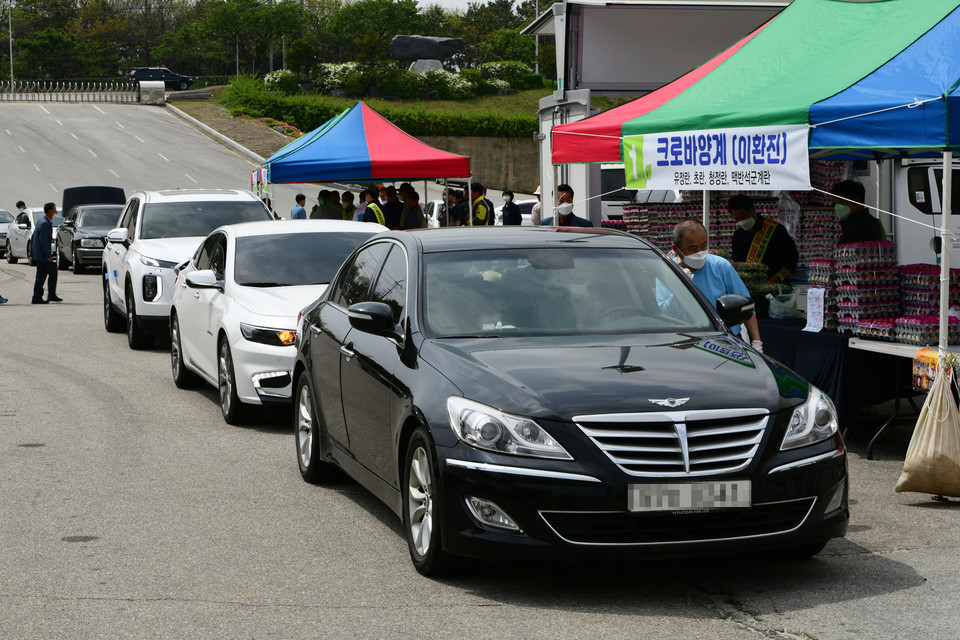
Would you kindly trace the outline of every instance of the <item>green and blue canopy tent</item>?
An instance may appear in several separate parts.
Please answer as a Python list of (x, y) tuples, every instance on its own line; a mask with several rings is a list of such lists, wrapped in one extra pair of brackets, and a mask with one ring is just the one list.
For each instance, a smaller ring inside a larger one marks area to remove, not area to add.
[[(809, 183), (806, 162), (787, 161), (786, 151), (773, 143), (803, 148), (805, 158), (874, 159), (942, 156), (944, 169), (941, 235), (950, 237), (952, 159), (960, 137), (960, 0), (795, 0), (775, 18), (709, 62), (656, 91), (627, 104), (583, 121), (553, 128), (553, 163), (624, 161), (630, 185), (658, 189), (657, 174), (674, 174), (676, 165), (700, 167), (705, 184), (683, 188), (731, 189), (730, 182), (709, 183), (710, 171), (726, 170), (737, 160), (749, 160), (749, 140), (766, 139), (763, 171), (771, 171), (776, 184), (778, 174), (787, 181), (771, 189), (797, 189), (797, 181)], [(940, 343), (941, 353), (947, 348), (950, 242), (945, 242), (942, 258)], [(759, 166), (741, 161), (738, 168), (756, 170)], [(727, 155), (715, 152), (726, 144)]]

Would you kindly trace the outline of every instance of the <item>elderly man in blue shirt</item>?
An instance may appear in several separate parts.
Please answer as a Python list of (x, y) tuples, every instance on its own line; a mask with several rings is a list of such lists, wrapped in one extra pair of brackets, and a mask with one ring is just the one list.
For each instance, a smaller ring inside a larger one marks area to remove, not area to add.
[[(707, 233), (702, 223), (694, 219), (686, 219), (676, 225), (673, 232), (673, 251), (678, 257), (680, 266), (689, 273), (694, 283), (713, 305), (721, 295), (736, 294), (750, 297), (749, 291), (730, 262), (723, 258), (709, 253)], [(762, 342), (760, 338), (758, 323), (755, 314), (744, 322), (751, 346), (762, 353)], [(740, 325), (730, 328), (733, 333), (740, 335)]]

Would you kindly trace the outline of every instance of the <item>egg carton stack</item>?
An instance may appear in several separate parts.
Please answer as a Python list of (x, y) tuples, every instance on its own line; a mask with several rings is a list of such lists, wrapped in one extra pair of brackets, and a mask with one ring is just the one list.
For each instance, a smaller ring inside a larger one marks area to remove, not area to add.
[[(939, 314), (940, 288), (940, 267), (928, 264), (912, 264), (900, 266), (901, 304), (904, 315), (935, 315)], [(950, 269), (950, 306), (960, 305), (960, 269)]]
[(626, 219), (627, 215), (625, 211), (624, 220), (605, 220), (601, 221), (601, 227), (619, 231), (635, 233), (638, 235), (643, 236), (644, 232), (639, 230), (640, 224), (631, 225), (631, 223)]
[(734, 267), (747, 288), (754, 297), (759, 296), (764, 296), (768, 293), (788, 293), (791, 289), (788, 285), (769, 283), (767, 275), (768, 269), (763, 263), (751, 262), (732, 262)]
[[(850, 166), (847, 161), (837, 160), (810, 160), (810, 184), (824, 191), (831, 191), (835, 184), (847, 178), (850, 174)], [(819, 191), (805, 191), (789, 192), (789, 196), (802, 205), (832, 207), (832, 197)]]
[[(939, 315), (931, 314), (925, 315), (915, 315), (903, 316), (896, 318), (896, 340), (901, 343), (926, 346), (939, 344)], [(948, 316), (948, 343), (953, 344), (960, 342), (960, 319), (954, 316)]]
[(875, 338), (876, 331), (887, 328), (888, 322), (876, 322), (880, 320), (894, 320), (899, 314), (899, 285), (895, 263), (896, 253), (894, 243), (887, 241), (844, 244), (838, 247), (835, 256), (837, 268), (835, 278), (838, 306), (838, 323), (840, 332)]
[(837, 296), (837, 290), (835, 282), (836, 270), (836, 261), (828, 258), (820, 258), (809, 261), (809, 286), (824, 289), (824, 329), (837, 331), (839, 327), (839, 310)]
[(801, 211), (801, 232), (798, 237), (794, 239), (798, 249), (800, 265), (810, 265), (813, 260), (832, 257), (841, 232), (840, 224), (833, 209), (806, 209)]
[[(629, 225), (636, 225), (636, 229), (627, 229), (632, 233), (639, 235), (665, 252), (669, 251), (672, 245), (673, 229), (678, 223), (687, 218), (702, 219), (702, 203), (698, 202), (661, 203), (653, 203), (634, 208), (624, 208), (624, 220)], [(725, 202), (711, 205), (710, 224), (709, 232), (711, 249), (716, 249), (723, 253), (730, 253), (730, 242), (736, 224), (725, 210)], [(645, 212), (646, 220), (641, 219), (640, 214)], [(646, 232), (641, 228), (646, 224)]]

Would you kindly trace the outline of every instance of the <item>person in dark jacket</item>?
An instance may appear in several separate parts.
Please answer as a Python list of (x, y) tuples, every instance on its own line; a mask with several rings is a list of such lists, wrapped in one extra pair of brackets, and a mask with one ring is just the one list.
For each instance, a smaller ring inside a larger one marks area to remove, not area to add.
[(738, 194), (729, 199), (727, 207), (738, 226), (732, 237), (732, 258), (734, 262), (762, 262), (767, 268), (767, 276), (770, 282), (782, 282), (797, 266), (799, 256), (795, 243), (783, 225), (773, 220), (764, 218), (756, 212), (753, 201), (749, 196)]
[[(52, 218), (58, 213), (55, 203), (49, 202), (44, 205), (44, 216), (37, 224), (31, 239), (31, 256), (36, 263), (36, 276), (32, 304), (45, 304), (51, 301), (56, 302), (63, 301), (56, 295), (57, 275), (56, 257), (52, 255)], [(48, 288), (48, 299), (43, 299), (44, 284), (45, 280)]]
[(865, 200), (865, 189), (861, 183), (849, 179), (836, 184), (832, 191), (834, 197), (836, 214), (841, 223), (841, 234), (838, 240), (837, 246), (856, 242), (877, 241), (886, 239), (886, 234), (880, 221), (869, 213), (864, 204)]
[(505, 226), (509, 225), (518, 226), (522, 224), (522, 213), (519, 207), (514, 201), (514, 193), (510, 190), (503, 190), (503, 196), (504, 204), (502, 208), (502, 224)]

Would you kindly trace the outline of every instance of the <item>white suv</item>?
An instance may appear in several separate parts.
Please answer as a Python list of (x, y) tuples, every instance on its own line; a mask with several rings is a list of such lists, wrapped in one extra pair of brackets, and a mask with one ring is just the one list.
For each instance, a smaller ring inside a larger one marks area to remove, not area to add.
[(118, 227), (107, 234), (107, 245), (103, 252), (103, 307), (105, 329), (111, 332), (122, 331), (125, 319), (129, 346), (134, 349), (145, 348), (152, 343), (154, 335), (168, 333), (170, 302), (176, 275), (173, 267), (190, 258), (203, 239), (214, 229), (225, 224), (274, 219), (254, 193), (238, 190), (177, 190), (134, 193), (126, 202)]

